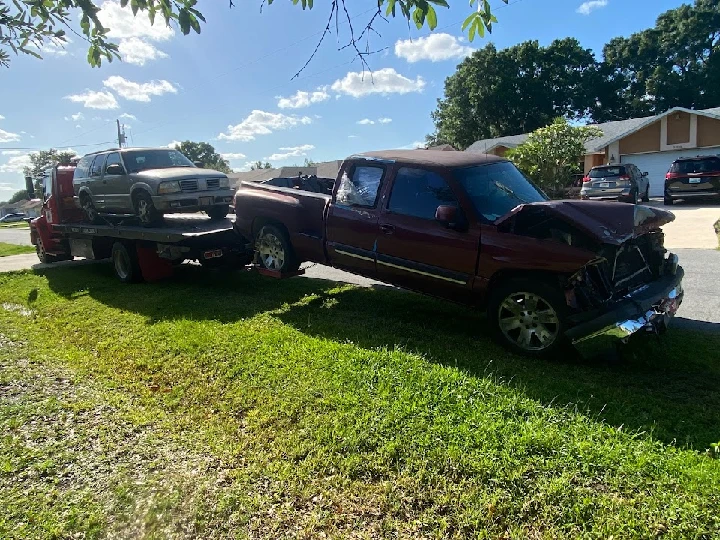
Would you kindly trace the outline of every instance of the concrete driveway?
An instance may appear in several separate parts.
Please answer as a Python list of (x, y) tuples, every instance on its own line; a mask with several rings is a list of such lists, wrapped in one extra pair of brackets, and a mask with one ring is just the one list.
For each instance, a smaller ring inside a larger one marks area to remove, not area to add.
[(676, 217), (675, 221), (663, 227), (665, 234), (665, 246), (670, 250), (685, 249), (717, 249), (718, 241), (712, 225), (720, 218), (720, 204), (705, 203), (701, 205), (680, 203), (665, 207), (662, 202), (653, 200), (647, 205), (663, 208), (672, 212)]

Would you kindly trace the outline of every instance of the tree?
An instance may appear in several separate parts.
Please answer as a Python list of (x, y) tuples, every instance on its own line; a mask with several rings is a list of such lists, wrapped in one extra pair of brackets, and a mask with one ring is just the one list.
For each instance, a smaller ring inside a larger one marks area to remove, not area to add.
[(577, 40), (568, 38), (554, 41), (547, 47), (540, 47), (537, 41), (528, 41), (500, 51), (492, 44), (476, 51), (459, 65), (457, 71), (445, 80), (445, 94), (432, 114), (436, 130), (427, 140), (433, 144), (448, 143), (457, 148), (465, 148), (477, 140), (529, 132), (548, 124), (557, 116), (578, 119), (586, 116), (598, 98), (588, 82), (598, 68), (592, 51), (582, 48)]
[(310, 167), (318, 165), (316, 164), (318, 163), (312, 160), (313, 159), (305, 158), (304, 161), (303, 166), (306, 167)]
[[(108, 40), (108, 29), (102, 25), (98, 16), (99, 8), (95, 0), (14, 0), (10, 3), (0, 2), (0, 65), (8, 66), (10, 61), (9, 51), (19, 54), (26, 54), (41, 58), (39, 51), (44, 44), (51, 42), (62, 44), (66, 42), (66, 28), (75, 33), (71, 26), (72, 19), (79, 20), (83, 37), (89, 44), (87, 59), (91, 66), (99, 67), (104, 59), (110, 62), (119, 57), (118, 45)], [(356, 32), (346, 4), (350, 0), (331, 0), (328, 20), (315, 51), (302, 69), (310, 62), (325, 38), (333, 28), (339, 29), (341, 24), (347, 24), (349, 34), (348, 43), (341, 48), (351, 47), (366, 67), (365, 56), (379, 51), (371, 51), (367, 42), (372, 33), (377, 33), (373, 26), (378, 19), (398, 16), (416, 25), (418, 29), (426, 26), (433, 31), (439, 23), (435, 6), (449, 8), (448, 0), (377, 0), (376, 9), (372, 9), (361, 32)], [(158, 17), (166, 24), (176, 23), (185, 36), (193, 31), (199, 34), (205, 19), (201, 12), (196, 9), (197, 0), (119, 0), (122, 7), (132, 9), (134, 15), (146, 16), (153, 25)], [(476, 34), (482, 37), (486, 29), (491, 32), (493, 23), (497, 22), (488, 0), (470, 0), (470, 13), (461, 26), (472, 42)], [(313, 8), (313, 0), (293, 0), (293, 4), (300, 5), (303, 10)], [(260, 7), (272, 4), (274, 0), (262, 0)], [(229, 8), (234, 7), (234, 0), (228, 0)]]
[(250, 170), (271, 169), (272, 165), (268, 162), (266, 162), (258, 161), (251, 165)]
[(513, 161), (517, 166), (537, 184), (549, 194), (553, 196), (561, 194), (574, 174), (581, 171), (581, 161), (585, 153), (585, 143), (594, 138), (602, 136), (602, 132), (599, 128), (592, 126), (572, 126), (563, 118), (557, 118), (549, 126), (538, 129), (531, 133), (524, 143), (506, 152), (506, 157)]
[(21, 190), (13, 194), (7, 202), (10, 204), (29, 199), (29, 196), (27, 190)]
[(29, 176), (35, 179), (39, 177), (44, 170), (56, 164), (68, 164), (77, 154), (74, 152), (60, 151), (52, 149), (30, 153), (29, 158), (31, 163), (31, 167), (25, 167), (23, 171), (24, 176)]
[(217, 153), (214, 147), (208, 143), (204, 142), (194, 142), (187, 140), (174, 147), (193, 162), (198, 161), (202, 163), (205, 168), (212, 169), (226, 173), (232, 172), (228, 161), (223, 158), (219, 153)]
[(626, 108), (613, 116), (629, 117), (657, 114), (673, 107), (704, 108), (720, 106), (720, 4), (715, 0), (696, 0), (694, 5), (684, 5), (661, 14), (657, 19), (655, 27), (637, 33), (625, 38), (615, 38), (605, 45), (603, 54), (608, 73), (608, 80), (617, 99), (604, 104), (602, 108), (612, 110), (618, 105)]

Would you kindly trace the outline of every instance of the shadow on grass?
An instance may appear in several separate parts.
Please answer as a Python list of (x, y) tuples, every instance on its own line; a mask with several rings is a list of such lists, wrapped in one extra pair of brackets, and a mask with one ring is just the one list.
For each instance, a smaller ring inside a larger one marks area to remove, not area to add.
[(514, 356), (492, 342), (483, 315), (461, 306), (386, 287), (362, 288), (338, 288), (338, 283), (308, 278), (277, 281), (246, 272), (209, 272), (198, 267), (184, 266), (173, 280), (152, 284), (118, 285), (108, 265), (94, 265), (77, 269), (63, 268), (44, 272), (53, 291), (67, 298), (88, 294), (102, 304), (144, 315), (149, 323), (178, 319), (233, 321), (285, 307), (274, 315), (304, 334), (341, 342), (349, 342), (366, 349), (395, 348), (424, 356), (428, 361), (459, 368), (474, 376), (490, 376), (549, 406), (579, 410), (589, 416), (632, 432), (649, 432), (663, 442), (702, 451), (720, 439), (720, 369), (715, 359), (720, 348), (719, 326), (699, 323), (686, 328), (671, 328), (664, 337), (642, 336), (624, 348), (622, 362), (585, 361), (572, 357), (543, 361)]

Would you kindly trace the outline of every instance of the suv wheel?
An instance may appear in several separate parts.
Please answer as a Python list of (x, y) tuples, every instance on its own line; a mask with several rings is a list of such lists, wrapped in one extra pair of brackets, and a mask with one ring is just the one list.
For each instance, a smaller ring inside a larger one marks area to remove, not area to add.
[(648, 202), (650, 201), (649, 192), (649, 183), (648, 186), (647, 185), (643, 198), (642, 196), (642, 201), (644, 202)]
[(220, 206), (216, 206), (209, 208), (206, 212), (210, 219), (214, 221), (224, 219), (227, 215), (229, 211), (229, 205), (224, 205)]
[(135, 211), (142, 225), (147, 226), (151, 226), (156, 224), (161, 220), (162, 216), (154, 206), (152, 199), (149, 194), (143, 191), (140, 191), (135, 195), (134, 200)]
[(94, 204), (90, 195), (84, 194), (81, 199), (81, 206), (88, 222), (92, 224), (96, 224), (99, 219), (99, 214)]
[(674, 200), (670, 197), (666, 196), (664, 198), (664, 205), (667, 206), (671, 206), (674, 204)]
[(518, 278), (509, 280), (496, 286), (490, 296), (488, 304), (488, 317), (497, 340), (510, 349), (518, 353), (530, 356), (546, 356), (558, 350), (564, 344), (565, 317), (567, 309), (564, 297), (559, 289), (548, 283), (535, 279)]
[(296, 258), (291, 244), (289, 239), (284, 231), (278, 227), (271, 225), (266, 225), (261, 228), (256, 237), (256, 249), (260, 263), (265, 269), (276, 271), (283, 273), (295, 272), (299, 267), (299, 263)]

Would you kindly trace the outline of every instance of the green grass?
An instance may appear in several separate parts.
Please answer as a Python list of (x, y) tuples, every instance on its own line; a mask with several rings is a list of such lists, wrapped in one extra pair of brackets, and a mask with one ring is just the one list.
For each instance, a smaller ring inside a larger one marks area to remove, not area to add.
[(458, 306), (388, 289), (359, 288), (300, 278), (280, 282), (243, 272), (223, 274), (186, 266), (170, 282), (124, 286), (115, 282), (108, 266), (95, 265), (0, 275), (0, 538), (86, 537), (313, 538), (324, 537), (400, 538), (716, 538), (720, 533), (720, 465), (712, 446), (720, 440), (720, 368), (716, 359), (720, 335), (672, 328), (662, 340), (649, 339), (630, 345), (623, 363), (586, 362), (568, 358), (542, 362), (513, 356), (489, 341), (482, 316)]
[(720, 249), (720, 219), (718, 219), (714, 224), (714, 229), (718, 238), (718, 249)]
[(23, 221), (19, 222), (5, 223), (0, 223), (0, 229), (5, 228), (22, 228), (29, 229), (29, 226), (27, 222)]
[(22, 254), (35, 252), (35, 246), (29, 246), (19, 245), (2, 242), (0, 242), (0, 257)]

